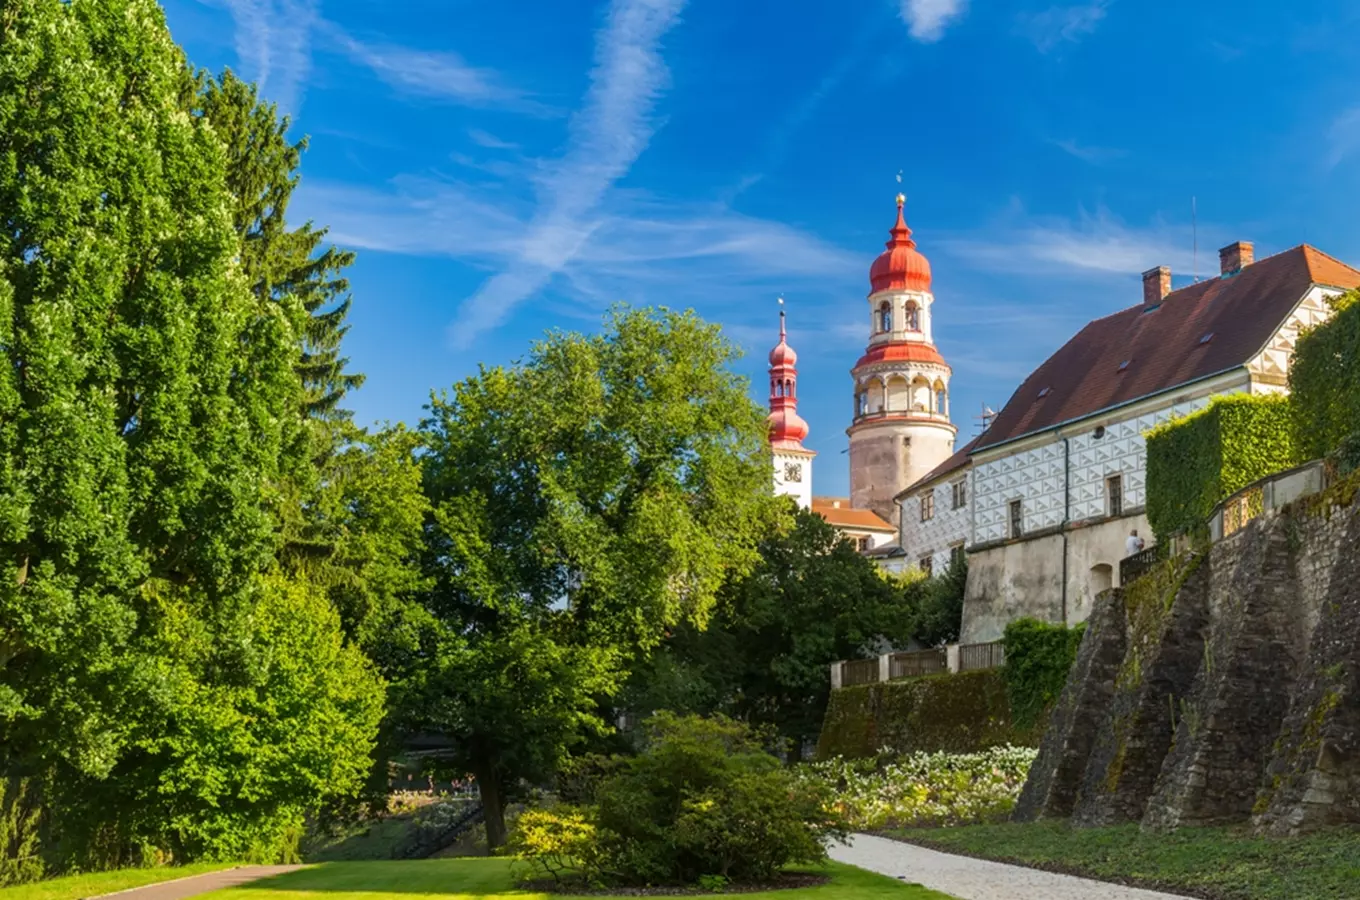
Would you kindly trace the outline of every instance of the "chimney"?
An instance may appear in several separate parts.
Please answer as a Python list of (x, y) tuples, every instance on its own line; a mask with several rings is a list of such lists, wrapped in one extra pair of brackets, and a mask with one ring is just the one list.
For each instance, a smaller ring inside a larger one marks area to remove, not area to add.
[(1171, 291), (1171, 269), (1167, 266), (1159, 266), (1143, 273), (1143, 302), (1145, 308), (1151, 308), (1161, 304), (1163, 300)]
[(1254, 248), (1251, 242), (1238, 241), (1223, 248), (1219, 251), (1222, 276), (1229, 276), (1235, 274), (1245, 267), (1254, 263)]

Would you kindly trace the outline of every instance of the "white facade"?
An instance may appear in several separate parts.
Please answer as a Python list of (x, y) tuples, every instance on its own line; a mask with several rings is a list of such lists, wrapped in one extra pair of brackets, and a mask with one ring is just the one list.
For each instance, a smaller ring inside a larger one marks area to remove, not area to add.
[[(917, 486), (904, 493), (899, 500), (901, 546), (903, 551), (902, 567), (928, 568), (921, 563), (928, 558), (930, 573), (939, 574), (948, 568), (955, 553), (974, 543), (972, 507), (974, 483), (971, 466), (965, 466), (957, 471), (940, 477), (927, 484)], [(923, 511), (929, 513), (929, 518), (923, 518)]]
[(802, 509), (811, 508), (812, 494), (812, 464), (815, 453), (811, 451), (802, 451), (780, 448), (773, 448), (773, 474), (775, 495), (791, 496)]

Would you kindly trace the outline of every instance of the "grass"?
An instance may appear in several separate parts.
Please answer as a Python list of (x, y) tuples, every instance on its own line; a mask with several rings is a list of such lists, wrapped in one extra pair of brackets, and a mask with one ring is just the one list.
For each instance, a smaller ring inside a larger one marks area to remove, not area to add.
[[(376, 900), (383, 895), (400, 900), (402, 895), (418, 894), (456, 900), (602, 900), (607, 898), (578, 898), (521, 891), (514, 886), (509, 859), (467, 858), (411, 861), (339, 862), (323, 864), (249, 885), (204, 895), (212, 900)], [(847, 866), (832, 864), (827, 869), (833, 880), (817, 887), (737, 895), (742, 900), (948, 900), (946, 895)]]
[(952, 852), (1168, 890), (1218, 900), (1318, 900), (1360, 897), (1360, 829), (1334, 829), (1300, 837), (1265, 838), (1232, 828), (1184, 828), (1172, 834), (1143, 833), (1137, 825), (1075, 830), (1063, 823), (974, 826), (944, 829), (908, 829), (889, 832), (890, 836)]
[(0, 900), (75, 900), (233, 867), (236, 863), (200, 863), (178, 867), (164, 867), (125, 869), (60, 877), (34, 883), (0, 888)]

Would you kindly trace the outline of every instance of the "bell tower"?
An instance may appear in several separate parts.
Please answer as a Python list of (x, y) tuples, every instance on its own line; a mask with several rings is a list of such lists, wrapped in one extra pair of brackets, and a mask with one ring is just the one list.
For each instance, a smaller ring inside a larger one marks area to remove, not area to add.
[(852, 506), (871, 509), (889, 522), (896, 521), (893, 497), (952, 456), (957, 428), (950, 422), (948, 388), (951, 370), (933, 343), (931, 273), (929, 262), (918, 250), (904, 216), (905, 196), (897, 195), (897, 217), (884, 251), (871, 265), (868, 303), (870, 326), (867, 350), (851, 371), (854, 382), (853, 422), (848, 430)]
[(779, 342), (769, 355), (770, 397), (769, 433), (773, 462), (774, 494), (792, 496), (803, 509), (810, 508), (812, 495), (812, 461), (816, 454), (801, 444), (808, 433), (808, 424), (797, 414), (797, 355), (787, 342), (785, 314), (781, 297)]

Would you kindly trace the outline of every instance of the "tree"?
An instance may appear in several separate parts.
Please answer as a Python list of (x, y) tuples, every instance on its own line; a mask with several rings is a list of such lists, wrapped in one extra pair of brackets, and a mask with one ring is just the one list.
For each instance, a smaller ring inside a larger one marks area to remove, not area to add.
[(602, 728), (598, 700), (615, 692), (631, 662), (681, 621), (704, 622), (725, 579), (754, 565), (760, 510), (769, 492), (763, 417), (729, 367), (736, 350), (691, 313), (619, 309), (610, 314), (602, 335), (550, 334), (514, 369), (486, 369), (433, 400), (424, 426), (426, 492), (433, 509), (427, 529), (426, 568), (433, 582), (424, 605), (436, 623), (395, 690), (407, 727), (437, 729), (456, 742), (459, 765), (476, 774), (486, 809), (490, 844), (503, 842), (505, 794), (524, 778), (545, 778), (586, 730)]
[(161, 851), (176, 856), (281, 855), (305, 804), (354, 789), (372, 743), (382, 686), (367, 663), (342, 646), (335, 612), (274, 568), (290, 482), (308, 466), (297, 348), (308, 318), (304, 303), (289, 293), (261, 299), (242, 274), (224, 144), (203, 119), (184, 114), (196, 85), (153, 0), (2, 0), (0, 8), (0, 393), (0, 752), (5, 771), (38, 782), (56, 846), (77, 866), (115, 865)]
[(761, 561), (750, 574), (732, 579), (724, 588), (716, 614), (707, 629), (684, 625), (631, 681), (624, 701), (631, 714), (642, 715), (657, 709), (724, 713), (750, 722), (771, 725), (796, 748), (817, 737), (829, 696), (829, 663), (871, 653), (880, 639), (905, 643), (914, 627), (914, 608), (902, 602), (901, 593), (816, 513), (800, 509), (779, 523), (777, 519), (760, 547)]
[(935, 647), (958, 641), (961, 630), (963, 603), (967, 577), (967, 559), (960, 554), (953, 558), (949, 567), (940, 575), (918, 582), (915, 603), (917, 610), (912, 630), (914, 638), (923, 645)]

